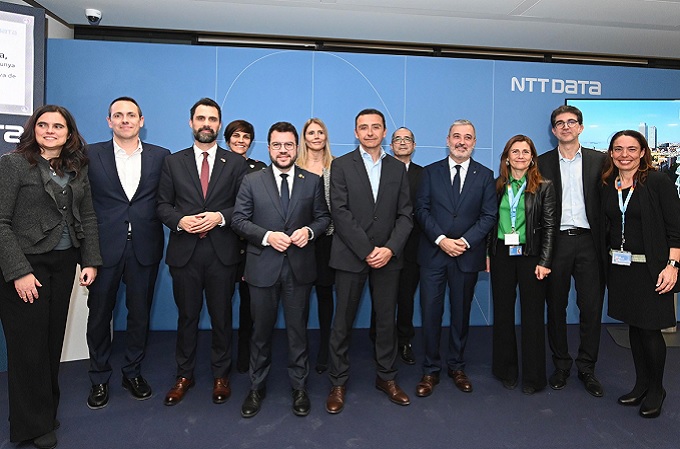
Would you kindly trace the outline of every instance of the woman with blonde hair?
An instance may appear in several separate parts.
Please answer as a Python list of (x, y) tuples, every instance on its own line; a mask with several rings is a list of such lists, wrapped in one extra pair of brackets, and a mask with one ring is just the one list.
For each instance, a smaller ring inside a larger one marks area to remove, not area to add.
[[(325, 233), (317, 239), (315, 244), (317, 269), (317, 278), (315, 285), (318, 304), (318, 316), (320, 332), (320, 344), (315, 369), (320, 374), (326, 371), (328, 366), (328, 358), (330, 330), (334, 307), (333, 296), (333, 289), (335, 273), (333, 269), (329, 267), (330, 254), (333, 230), (333, 224), (331, 223)], [(324, 192), (327, 204), (330, 210), (330, 168), (333, 157), (331, 153), (327, 127), (321, 119), (311, 117), (304, 125), (302, 129), (302, 137), (298, 154), (297, 165), (324, 178)]]

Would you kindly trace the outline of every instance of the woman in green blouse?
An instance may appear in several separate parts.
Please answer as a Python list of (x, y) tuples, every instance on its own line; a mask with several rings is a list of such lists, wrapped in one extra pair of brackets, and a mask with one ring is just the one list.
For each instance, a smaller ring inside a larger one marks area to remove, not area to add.
[(556, 199), (554, 187), (550, 181), (542, 178), (537, 167), (537, 153), (531, 138), (517, 134), (508, 141), (502, 154), (496, 186), (499, 205), (499, 222), (490, 235), (489, 248), (494, 317), (493, 332), (493, 353), (492, 372), (509, 389), (514, 389), (518, 382), (519, 368), (515, 327), (515, 306), (517, 288), (519, 284), (521, 312), (522, 378), (523, 393), (532, 394), (544, 388), (547, 383), (545, 367), (544, 306), (546, 284), (545, 280), (549, 274), (556, 228)]

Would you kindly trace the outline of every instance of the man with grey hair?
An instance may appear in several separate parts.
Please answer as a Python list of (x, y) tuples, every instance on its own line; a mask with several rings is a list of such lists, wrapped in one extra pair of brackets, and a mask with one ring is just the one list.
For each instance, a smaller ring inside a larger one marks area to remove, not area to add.
[[(413, 323), (414, 297), (420, 280), (417, 258), (418, 243), (420, 236), (420, 228), (414, 218), (414, 225), (404, 248), (404, 264), (399, 279), (399, 286), (397, 300), (397, 314), (396, 321), (398, 350), (399, 356), (403, 362), (413, 366), (416, 362), (411, 342), (415, 334)], [(412, 158), (416, 145), (414, 134), (411, 130), (405, 127), (400, 127), (392, 134), (390, 147), (395, 158), (404, 163), (406, 168), (411, 200), (415, 201), (416, 194), (421, 178), (423, 167), (412, 162)], [(375, 341), (375, 313), (372, 311), (370, 333), (371, 339)]]
[(470, 158), (476, 142), (476, 130), (469, 120), (457, 120), (451, 125), (447, 138), (448, 158), (425, 167), (416, 199), (415, 215), (423, 234), (419, 242), (418, 261), (420, 265), (422, 321), (425, 346), (425, 359), (423, 365), (423, 376), (416, 388), (416, 396), (423, 397), (431, 395), (439, 380), (442, 362), (440, 354), (441, 326), (447, 282), (449, 287), (450, 315), (451, 324), (446, 363), (449, 375), (458, 389), (464, 392), (472, 392), (472, 385), (465, 373), (464, 352), (468, 334), (470, 310), (479, 271), (486, 270), (486, 237), (497, 220), (497, 204), (493, 171)]

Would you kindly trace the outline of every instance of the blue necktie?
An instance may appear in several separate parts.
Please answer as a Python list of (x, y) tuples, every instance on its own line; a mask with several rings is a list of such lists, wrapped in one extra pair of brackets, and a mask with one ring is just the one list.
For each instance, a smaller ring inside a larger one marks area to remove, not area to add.
[(281, 177), (281, 196), (280, 194), (281, 205), (284, 215), (287, 215), (288, 211), (289, 201), (290, 197), (289, 190), (289, 186), (287, 180), (288, 174), (283, 174), (282, 172)]
[(452, 186), (454, 202), (457, 206), (460, 196), (460, 186), (461, 188), (460, 171), (461, 165), (455, 165), (456, 173), (453, 180)]

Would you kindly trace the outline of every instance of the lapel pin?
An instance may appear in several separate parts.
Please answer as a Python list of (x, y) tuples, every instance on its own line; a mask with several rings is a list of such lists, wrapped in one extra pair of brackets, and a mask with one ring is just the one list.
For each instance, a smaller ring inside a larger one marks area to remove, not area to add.
[(303, 174), (298, 174), (298, 176), (300, 179), (304, 179), (305, 178)]
[(224, 158), (220, 158), (220, 160), (222, 163), (226, 163), (226, 160)]

